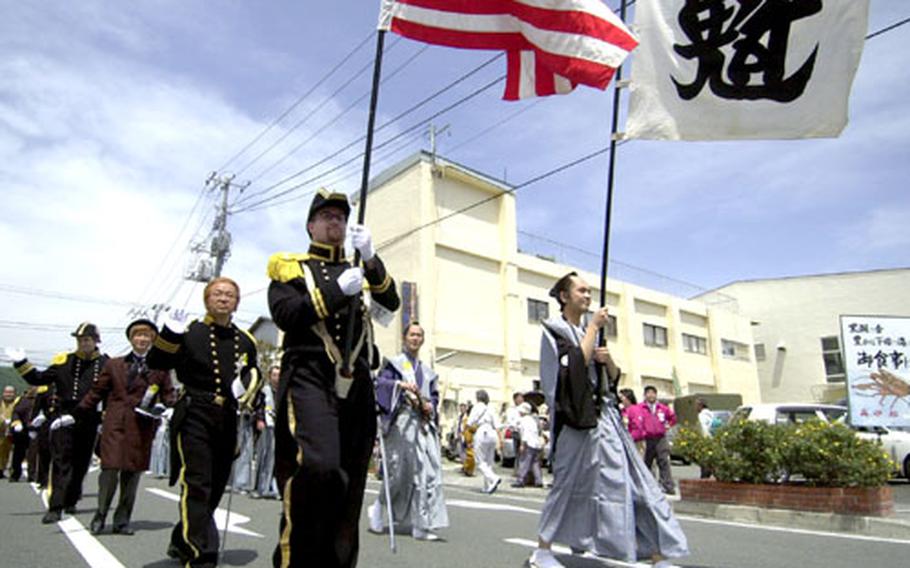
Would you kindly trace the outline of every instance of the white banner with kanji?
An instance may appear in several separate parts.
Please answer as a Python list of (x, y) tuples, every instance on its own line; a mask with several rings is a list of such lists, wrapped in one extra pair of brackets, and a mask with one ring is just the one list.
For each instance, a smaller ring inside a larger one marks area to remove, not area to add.
[(910, 426), (910, 340), (910, 317), (866, 316), (843, 315), (840, 319), (841, 325), (841, 340), (847, 388), (850, 423), (857, 426)]
[(867, 33), (869, 0), (637, 0), (634, 31), (641, 41), (632, 61), (629, 112), (625, 131), (630, 138), (681, 140), (778, 139), (838, 136), (847, 124), (849, 94)]

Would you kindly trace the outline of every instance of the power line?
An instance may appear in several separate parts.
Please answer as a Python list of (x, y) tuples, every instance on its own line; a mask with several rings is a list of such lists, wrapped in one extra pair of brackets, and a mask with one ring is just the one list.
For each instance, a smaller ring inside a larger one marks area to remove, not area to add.
[[(432, 115), (422, 120), (380, 144), (376, 145), (373, 149), (380, 149), (409, 134), (415, 130), (422, 127), (436, 118), (474, 98), (500, 83), (506, 78), (502, 75), (492, 81)], [(363, 152), (305, 181), (236, 211), (239, 212), (257, 210), (265, 207), (278, 198), (288, 194), (328, 175), (363, 156)], [(341, 152), (340, 150), (322, 161), (325, 161)]]
[[(276, 147), (295, 131), (299, 128), (344, 90), (373, 66), (373, 60), (370, 59), (333, 92), (324, 98), (322, 102), (312, 109), (301, 119), (245, 166), (237, 172), (237, 176), (241, 174)], [(250, 181), (255, 182), (295, 152), (313, 137), (311, 136), (307, 141), (297, 146), (290, 152), (258, 174)], [(383, 52), (386, 54), (391, 51), (398, 42), (394, 42)], [(340, 114), (342, 115), (346, 114), (346, 111)]]
[(868, 40), (898, 28), (910, 22), (910, 16), (886, 27), (871, 33), (866, 36), (864, 40)]
[(376, 32), (374, 30), (356, 46), (338, 63), (305, 93), (298, 98), (294, 103), (275, 119), (252, 140), (239, 151), (224, 163), (217, 171), (223, 171), (236, 159), (244, 153), (264, 136), (268, 132), (302, 103), (311, 94), (327, 80), (364, 46), (370, 40), (375, 36)]
[[(404, 239), (411, 235), (430, 227), (441, 223), (446, 220), (497, 199), (506, 194), (513, 194), (522, 189), (594, 158), (609, 151), (609, 145), (555, 168), (504, 191), (499, 194), (490, 196), (449, 213), (433, 221), (425, 223), (389, 239), (378, 245), (377, 249), (383, 249)], [(623, 140), (618, 142), (617, 147), (627, 141)]]
[[(504, 55), (499, 53), (442, 88), (383, 124), (374, 130), (378, 132), (384, 129), (465, 81)], [(349, 149), (359, 144), (364, 140), (366, 136), (360, 136), (336, 151), (303, 169), (269, 186), (250, 195), (247, 200), (251, 198), (267, 194), (288, 182), (295, 179), (321, 165)], [(256, 207), (265, 201), (261, 200), (248, 206), (248, 208)], [(273, 197), (279, 197), (286, 194), (286, 190)], [(291, 188), (291, 190), (299, 188), (301, 183)], [(460, 101), (464, 102), (472, 98), (470, 96)], [(454, 106), (447, 107), (446, 111), (451, 110)], [(500, 81), (505, 77), (501, 77), (495, 81)], [(472, 94), (479, 94), (480, 91), (476, 91)], [(489, 85), (480, 90), (488, 89)], [(355, 158), (362, 156), (362, 153)]]
[[(303, 147), (341, 119), (357, 106), (370, 95), (369, 91), (359, 97), (334, 117), (330, 121), (319, 128), (304, 140), (267, 168), (258, 174), (251, 181), (256, 182), (269, 172), (282, 163), (288, 158), (299, 151)], [(392, 79), (427, 50), (430, 46), (424, 46), (403, 63), (389, 73), (381, 84)], [(268, 188), (256, 192), (238, 201), (240, 203), (247, 201), (253, 197), (266, 193)], [(370, 69), (374, 63), (372, 61), (365, 66), (363, 70)], [(325, 102), (331, 101), (336, 93), (333, 93)]]

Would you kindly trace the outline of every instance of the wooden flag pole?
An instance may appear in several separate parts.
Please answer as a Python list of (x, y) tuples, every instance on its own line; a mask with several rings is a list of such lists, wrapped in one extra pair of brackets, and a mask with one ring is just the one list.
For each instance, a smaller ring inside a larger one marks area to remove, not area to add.
[[(381, 73), (381, 67), (384, 44), (385, 30), (378, 30), (377, 38), (368, 121), (358, 212), (358, 224), (363, 224), (365, 220), (366, 205), (370, 172), (370, 167), (376, 111)], [(359, 295), (354, 295), (351, 299), (349, 310), (349, 316), (343, 352), (342, 374), (347, 377), (352, 377), (352, 371), (350, 358), (352, 349), (355, 319), (358, 315), (357, 310), (357, 299)], [(358, 266), (360, 262), (360, 252), (355, 250), (353, 266)]]
[[(611, 225), (612, 202), (614, 185), (615, 159), (617, 142), (616, 136), (618, 131), (622, 70), (622, 65), (617, 70), (614, 78), (615, 84), (614, 91), (613, 110), (609, 156), (608, 177), (604, 231), (604, 237), (600, 285), (600, 294), (599, 298), (601, 307), (606, 307), (606, 291), (609, 256), (609, 248)], [(627, 0), (621, 0), (620, 19), (625, 23)], [(606, 346), (606, 336), (605, 329), (601, 328), (598, 338), (598, 345)]]

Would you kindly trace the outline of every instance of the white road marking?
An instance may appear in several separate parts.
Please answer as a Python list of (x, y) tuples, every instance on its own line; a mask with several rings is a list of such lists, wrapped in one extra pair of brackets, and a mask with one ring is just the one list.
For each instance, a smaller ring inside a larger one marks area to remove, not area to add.
[(518, 512), (532, 514), (536, 515), (540, 512), (537, 510), (511, 505), (454, 499), (455, 500), (446, 500), (446, 504), (450, 506), (482, 510), (484, 510)]
[[(66, 515), (57, 523), (58, 527), (69, 540), (91, 568), (124, 568), (126, 567), (84, 527), (76, 517)], [(39, 490), (36, 483), (31, 483), (31, 487), (38, 494), (46, 509), (48, 505), (46, 491)]]
[[(250, 522), (250, 518), (235, 511), (231, 511), (229, 521), (228, 532), (238, 534), (260, 538), (264, 538), (264, 535), (236, 526)], [(146, 488), (146, 491), (158, 496), (175, 502), (179, 502), (180, 498), (179, 494), (156, 488)], [(227, 520), (227, 509), (217, 508), (214, 515), (216, 526), (219, 531), (223, 531)]]
[[(617, 560), (602, 558), (595, 555), (587, 553), (579, 556), (588, 559), (594, 559), (606, 566), (629, 568), (649, 567), (652, 563), (647, 563), (641, 562), (631, 563)], [(520, 538), (508, 538), (503, 540), (505, 542), (534, 549), (537, 547), (537, 542), (532, 540)], [(572, 555), (571, 549), (567, 547), (559, 545), (552, 545), (552, 551), (557, 554)]]
[(686, 521), (707, 524), (721, 525), (733, 527), (744, 528), (751, 530), (762, 530), (774, 532), (783, 532), (814, 536), (826, 537), (852, 540), (856, 540), (910, 545), (910, 540), (880, 537), (843, 533), (820, 531), (767, 525), (763, 525), (688, 516), (677, 515), (678, 519)]

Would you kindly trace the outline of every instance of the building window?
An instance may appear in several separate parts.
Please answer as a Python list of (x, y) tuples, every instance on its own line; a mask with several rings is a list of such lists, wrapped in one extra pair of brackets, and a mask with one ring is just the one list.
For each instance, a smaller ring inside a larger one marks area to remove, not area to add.
[(701, 354), (706, 355), (707, 353), (707, 342), (706, 338), (683, 333), (682, 335), (683, 347), (686, 352)]
[[(608, 320), (605, 326), (606, 334), (607, 337), (616, 338), (618, 335), (618, 328), (617, 317), (613, 315), (608, 315)], [(594, 315), (594, 312), (589, 310), (585, 319), (585, 322), (590, 322)]]
[(528, 298), (527, 302), (528, 310), (528, 321), (532, 323), (538, 323), (546, 320), (549, 316), (549, 306), (548, 302)]
[(759, 343), (754, 345), (754, 350), (756, 361), (765, 361), (766, 357), (765, 345), (763, 343)]
[(822, 352), (827, 382), (832, 383), (845, 382), (845, 373), (842, 355), (840, 349), (840, 342), (838, 336), (821, 337)]
[(750, 360), (749, 349), (746, 344), (724, 339), (721, 339), (721, 349), (723, 357), (727, 358), (745, 360)]
[(667, 328), (650, 324), (644, 323), (643, 325), (644, 341), (645, 345), (649, 346), (667, 348)]

